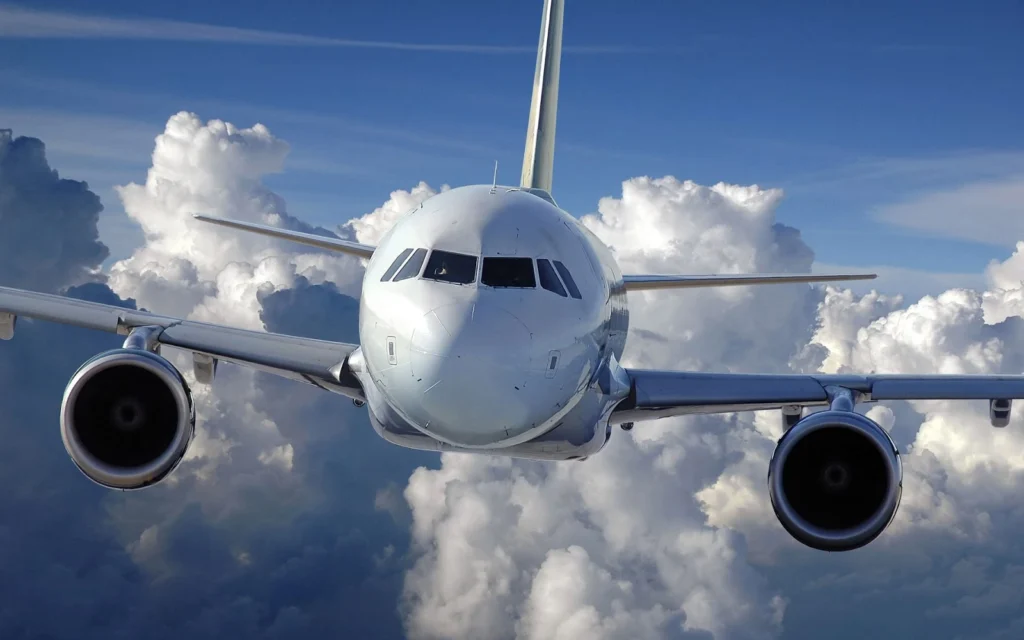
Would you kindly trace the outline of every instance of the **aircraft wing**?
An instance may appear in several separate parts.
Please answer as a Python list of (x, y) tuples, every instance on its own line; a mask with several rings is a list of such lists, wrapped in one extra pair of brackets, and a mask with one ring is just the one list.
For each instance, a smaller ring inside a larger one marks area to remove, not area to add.
[(181, 319), (59, 296), (0, 287), (0, 338), (9, 339), (13, 336), (16, 317), (21, 316), (125, 335), (137, 327), (159, 327), (156, 343), (192, 352), (198, 379), (210, 382), (216, 361), (221, 360), (254, 368), (328, 389), (360, 400), (364, 399), (361, 387), (345, 366), (346, 359), (359, 345), (341, 343), (241, 329)]
[(627, 291), (684, 288), (731, 286), (796, 283), (809, 283), (860, 280), (868, 280), (876, 278), (876, 274), (731, 274), (727, 275), (624, 275), (623, 281)]
[(363, 258), (370, 258), (376, 247), (330, 237), (307, 233), (287, 230), (271, 226), (199, 214), (193, 214), (194, 219), (217, 225), (308, 245), (323, 249), (354, 255)]
[(627, 369), (631, 384), (631, 393), (612, 413), (612, 423), (623, 423), (690, 414), (723, 413), (829, 405), (827, 386), (847, 388), (859, 395), (858, 401), (970, 399), (1003, 400), (1024, 398), (1024, 375), (838, 375), (816, 374), (736, 374)]

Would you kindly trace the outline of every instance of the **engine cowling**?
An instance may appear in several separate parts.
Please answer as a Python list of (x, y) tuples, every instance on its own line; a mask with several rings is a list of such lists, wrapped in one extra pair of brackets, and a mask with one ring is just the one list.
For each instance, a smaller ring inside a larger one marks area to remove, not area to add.
[(785, 433), (778, 443), (769, 466), (768, 485), (773, 508), (781, 524), (797, 540), (815, 549), (830, 551), (846, 551), (864, 546), (882, 533), (895, 516), (902, 493), (902, 468), (898, 450), (888, 435), (877, 423), (862, 415), (847, 411), (830, 410), (809, 415)]
[(191, 393), (184, 379), (174, 366), (158, 354), (138, 349), (119, 349), (100, 354), (85, 363), (73, 376), (65, 392), (61, 412), (61, 434), (67, 452), (82, 472), (98, 484), (115, 489), (137, 489), (152, 485), (166, 477), (181, 461), (194, 434), (195, 414)]

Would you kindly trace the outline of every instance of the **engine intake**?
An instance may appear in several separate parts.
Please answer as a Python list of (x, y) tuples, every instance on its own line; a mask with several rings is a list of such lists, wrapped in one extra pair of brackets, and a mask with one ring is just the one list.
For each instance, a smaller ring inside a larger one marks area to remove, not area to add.
[(813, 414), (800, 421), (780, 439), (769, 466), (768, 484), (772, 505), (781, 524), (797, 540), (815, 549), (831, 551), (844, 551), (858, 548), (870, 542), (883, 532), (896, 514), (902, 491), (902, 468), (898, 450), (886, 432), (876, 423), (864, 416), (850, 411), (830, 410)]
[(152, 485), (167, 476), (180, 462), (194, 433), (195, 415), (191, 394), (182, 376), (166, 359), (152, 352), (136, 349), (119, 349), (100, 354), (85, 363), (73, 376), (65, 392), (61, 413), (61, 434), (67, 452), (82, 472), (98, 484), (114, 489), (136, 489)]

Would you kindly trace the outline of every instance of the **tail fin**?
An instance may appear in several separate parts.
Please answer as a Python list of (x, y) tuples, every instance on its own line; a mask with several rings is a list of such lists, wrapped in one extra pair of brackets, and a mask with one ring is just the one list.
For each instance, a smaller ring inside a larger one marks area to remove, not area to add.
[(521, 188), (544, 191), (550, 197), (554, 151), (564, 6), (564, 0), (545, 0), (538, 52), (531, 108), (528, 125), (521, 183)]

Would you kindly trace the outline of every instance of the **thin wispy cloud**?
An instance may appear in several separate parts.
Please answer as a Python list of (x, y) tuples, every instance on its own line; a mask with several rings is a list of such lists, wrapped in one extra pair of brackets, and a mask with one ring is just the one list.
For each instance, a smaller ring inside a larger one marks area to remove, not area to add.
[[(0, 38), (53, 39), (149, 40), (271, 46), (355, 48), (436, 52), (489, 54), (536, 54), (536, 44), (512, 45), (499, 45), (452, 43), (419, 43), (339, 38), (280, 32), (162, 19), (113, 17), (77, 13), (37, 10), (6, 4), (0, 4)], [(567, 53), (587, 54), (666, 53), (664, 48), (606, 45), (588, 46), (564, 46), (563, 51)]]
[(933, 236), (948, 237), (1004, 247), (1014, 247), (1024, 235), (1024, 217), (1020, 216), (1024, 208), (1024, 173), (993, 180), (982, 180), (921, 193), (903, 201), (885, 205), (874, 210), (871, 215), (875, 220), (903, 227)]
[(987, 283), (984, 272), (949, 272), (899, 267), (884, 264), (856, 265), (845, 265), (816, 261), (812, 266), (811, 272), (822, 273), (855, 272), (860, 271), (879, 274), (877, 280), (850, 283), (849, 289), (858, 295), (868, 295), (872, 290), (892, 296), (902, 295), (905, 301), (915, 301), (926, 295), (936, 296), (950, 289), (970, 289), (983, 291)]
[[(218, 98), (175, 95), (167, 93), (142, 91), (133, 88), (105, 85), (73, 79), (35, 74), (28, 75), (14, 71), (0, 70), (0, 85), (45, 92), (63, 97), (72, 96), (121, 105), (144, 106), (161, 112), (176, 109), (240, 113), (249, 118), (268, 124), (283, 122), (328, 129), (362, 136), (382, 146), (381, 139), (428, 148), (435, 153), (440, 148), (490, 157), (500, 152), (492, 146), (447, 131), (433, 133), (396, 126), (383, 125), (334, 112), (327, 114), (310, 111), (277, 107), (259, 103), (242, 103)], [(39, 109), (17, 111), (23, 118), (32, 117)], [(76, 118), (79, 114), (72, 111), (61, 112), (60, 117)], [(146, 128), (147, 144), (151, 142), (153, 122)], [(13, 111), (0, 108), (0, 122)]]
[[(1004, 149), (966, 149), (920, 157), (863, 157), (793, 177), (786, 186), (787, 192), (832, 191), (839, 187), (860, 188), (868, 184), (890, 182), (918, 187), (941, 186), (975, 180), (996, 179), (1024, 174), (1024, 150)], [(844, 152), (837, 148), (832, 155), (838, 160)], [(820, 155), (827, 158), (827, 149), (822, 149)]]

